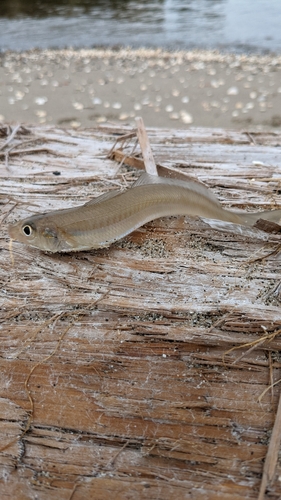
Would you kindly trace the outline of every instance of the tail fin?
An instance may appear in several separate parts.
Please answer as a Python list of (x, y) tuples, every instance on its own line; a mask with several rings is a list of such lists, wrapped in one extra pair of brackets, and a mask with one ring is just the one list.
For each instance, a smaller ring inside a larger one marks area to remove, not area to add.
[(275, 222), (279, 224), (281, 223), (281, 209), (276, 209), (278, 210), (273, 210), (257, 212), (253, 213), (239, 213), (239, 215), (243, 221), (246, 225), (250, 226), (254, 225), (257, 220), (260, 219), (264, 219), (270, 221)]

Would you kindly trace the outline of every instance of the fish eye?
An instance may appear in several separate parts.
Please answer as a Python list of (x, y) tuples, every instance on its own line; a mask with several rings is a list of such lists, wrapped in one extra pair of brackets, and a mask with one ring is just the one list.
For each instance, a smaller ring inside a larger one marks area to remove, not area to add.
[(33, 230), (31, 226), (27, 224), (28, 225), (24, 225), (22, 228), (22, 232), (25, 233), (23, 234), (27, 236), (31, 236), (33, 232)]

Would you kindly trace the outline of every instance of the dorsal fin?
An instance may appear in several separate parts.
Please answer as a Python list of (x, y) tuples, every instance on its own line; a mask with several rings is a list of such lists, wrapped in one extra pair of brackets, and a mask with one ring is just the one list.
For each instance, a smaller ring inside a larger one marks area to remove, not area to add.
[[(203, 184), (196, 182), (196, 180), (192, 181), (188, 179), (184, 181), (180, 179), (171, 179), (149, 174), (147, 172), (143, 172), (140, 176), (132, 185), (129, 189), (136, 188), (134, 187), (149, 185), (154, 184), (165, 184), (184, 187), (192, 190), (196, 192), (200, 195), (206, 196), (210, 199), (215, 203), (219, 205), (219, 201), (217, 199), (207, 187)], [(123, 192), (125, 192), (121, 190), (115, 190), (103, 194), (89, 201), (84, 205), (91, 205), (98, 204), (102, 202), (117, 196)]]
[(152, 175), (147, 173), (148, 172), (143, 172), (137, 180), (132, 184), (131, 188), (138, 186), (150, 184), (156, 184), (163, 183), (163, 178), (156, 175)]
[(92, 199), (84, 204), (85, 205), (91, 205), (98, 204), (104, 201), (114, 197), (121, 193), (123, 191), (119, 190), (115, 190), (103, 194), (99, 196)]
[(140, 176), (135, 182), (132, 186), (132, 188), (138, 186), (156, 184), (165, 184), (175, 186), (184, 187), (192, 190), (196, 192), (200, 195), (206, 196), (210, 199), (215, 203), (219, 205), (219, 201), (207, 187), (202, 183), (196, 181), (196, 179), (192, 180), (188, 179), (185, 181), (181, 179), (172, 178), (168, 178), (155, 175), (148, 174), (147, 172), (143, 172)]

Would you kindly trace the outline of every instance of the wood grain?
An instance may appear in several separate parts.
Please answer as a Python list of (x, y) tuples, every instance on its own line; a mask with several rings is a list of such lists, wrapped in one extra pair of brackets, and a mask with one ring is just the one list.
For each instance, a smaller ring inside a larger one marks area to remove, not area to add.
[[(184, 499), (237, 500), (257, 498), (266, 454), (281, 391), (278, 384), (258, 402), (259, 395), (270, 385), (270, 371), (274, 382), (281, 378), (280, 338), (281, 316), (280, 306), (281, 288), (280, 234), (266, 233), (258, 229), (241, 230), (238, 226), (172, 216), (154, 221), (108, 249), (67, 255), (49, 255), (14, 242), (12, 266), (6, 224), (35, 212), (78, 205), (107, 190), (129, 186), (136, 176), (136, 170), (105, 158), (118, 134), (126, 134), (130, 130), (111, 127), (74, 131), (48, 127), (25, 127), (25, 132), (19, 128), (2, 153), (11, 147), (22, 152), (0, 159), (1, 248), (0, 275), (1, 284), (0, 301), (1, 369), (0, 400), (1, 477), (0, 490), (2, 498), (77, 499)], [(148, 135), (156, 163), (166, 167), (170, 166), (207, 184), (227, 207), (250, 209), (280, 208), (281, 170), (281, 135), (265, 133), (249, 134), (222, 130), (190, 129), (184, 131), (149, 129)], [(281, 497), (280, 466), (277, 462), (275, 475), (265, 494), (266, 499)], [(4, 135), (0, 140), (0, 147), (8, 140)]]

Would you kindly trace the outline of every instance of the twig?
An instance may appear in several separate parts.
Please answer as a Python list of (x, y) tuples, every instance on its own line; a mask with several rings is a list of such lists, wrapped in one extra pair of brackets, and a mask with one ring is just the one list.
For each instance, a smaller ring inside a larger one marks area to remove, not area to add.
[(72, 500), (73, 497), (75, 492), (76, 492), (76, 490), (79, 486), (79, 484), (77, 483), (75, 483), (70, 495), (70, 498), (69, 496), (68, 500)]
[(281, 225), (276, 223), (275, 222), (266, 220), (261, 218), (257, 220), (253, 227), (261, 230), (268, 233), (272, 233), (277, 234), (281, 232)]
[(208, 332), (211, 333), (214, 329), (215, 328), (221, 325), (233, 312), (233, 309), (235, 308), (231, 308), (231, 310), (227, 312), (220, 318), (210, 327)]
[(255, 145), (257, 144), (251, 133), (247, 131), (242, 132), (249, 137), (250, 143), (251, 143)]
[(281, 248), (281, 244), (279, 243), (278, 243), (275, 249), (270, 252), (267, 254), (263, 256), (252, 259), (247, 261), (246, 264), (249, 264), (254, 263), (259, 261), (263, 261), (265, 259), (278, 253)]
[(15, 264), (13, 253), (13, 240), (14, 239), (10, 238), (9, 243), (9, 251), (10, 257), (12, 268), (14, 268), (14, 262)]
[(275, 294), (277, 298), (278, 302), (279, 301), (278, 296), (280, 292), (281, 286), (281, 280), (273, 287), (274, 288), (267, 293), (268, 294), (263, 295), (263, 300), (264, 300), (268, 299), (271, 295)]
[(275, 337), (281, 333), (281, 329), (278, 329), (278, 330), (272, 333), (268, 333), (255, 341), (244, 343), (238, 346), (235, 346), (228, 350), (223, 354), (223, 362), (224, 364), (225, 356), (231, 353), (232, 351), (245, 348), (246, 347), (251, 347), (237, 359), (232, 362), (233, 365), (237, 363), (239, 361), (246, 355), (251, 352), (256, 348), (261, 346), (264, 342), (271, 342)]
[[(206, 188), (206, 184), (193, 177), (188, 175), (185, 173), (181, 172), (175, 168), (171, 167), (172, 166), (167, 167), (157, 164), (157, 170), (159, 175), (163, 177), (168, 178), (180, 179), (188, 182), (189, 181), (195, 182), (200, 185), (204, 185)], [(119, 149), (112, 151), (109, 158), (118, 162), (121, 162), (131, 167), (141, 170), (145, 170), (145, 165), (143, 160), (134, 156), (129, 156), (125, 153)]]
[(281, 177), (277, 177), (278, 176), (274, 177), (257, 177), (257, 180), (263, 182), (279, 182), (281, 179)]
[[(32, 148), (24, 150), (25, 149), (17, 150), (13, 150), (5, 152), (0, 152), (0, 156), (5, 157), (8, 155), (9, 156), (13, 156), (21, 154), (32, 154), (42, 152), (46, 152), (57, 156), (59, 154), (46, 147), (41, 147), (43, 148)], [(62, 156), (61, 153), (60, 156)]]
[(122, 142), (121, 146), (121, 150), (123, 146), (125, 141), (136, 136), (136, 131), (133, 131), (133, 132), (123, 135), (117, 138), (115, 142), (109, 152), (107, 156), (107, 158), (111, 158), (111, 156), (118, 142)]
[(36, 138), (21, 141), (17, 143), (12, 145), (9, 149), (8, 152), (10, 153), (12, 150), (21, 146), (26, 146), (24, 145), (40, 141), (42, 142), (43, 141), (42, 137), (34, 137)]
[(4, 153), (5, 155), (5, 168), (9, 171), (11, 171), (9, 165), (9, 153), (8, 151)]
[(1, 218), (0, 219), (0, 225), (4, 222), (7, 217), (14, 209), (17, 205), (17, 201), (12, 207), (5, 212), (3, 214)]
[(15, 149), (26, 144), (30, 144), (32, 142), (42, 141), (42, 137), (34, 137), (33, 139), (29, 139), (26, 141), (21, 141), (16, 144), (14, 144), (6, 151), (5, 152), (5, 165), (7, 169), (11, 171), (9, 165), (9, 155), (15, 153), (12, 153), (13, 149)]
[(137, 117), (135, 120), (137, 125), (137, 134), (142, 153), (144, 161), (146, 172), (152, 175), (154, 175), (158, 176), (158, 173), (156, 165), (153, 156), (149, 141), (143, 121), (141, 117)]
[(273, 376), (273, 367), (271, 351), (268, 352), (269, 371), (269, 381), (271, 388), (271, 399), (273, 403), (273, 394), (274, 396), (273, 385), (274, 381)]
[(130, 439), (128, 439), (124, 444), (118, 451), (110, 460), (106, 465), (105, 468), (105, 470), (112, 466), (117, 458), (125, 448), (129, 445), (130, 441)]
[[(266, 340), (267, 339), (260, 340), (260, 341), (253, 344), (248, 350), (243, 353), (231, 363), (231, 365), (235, 365), (236, 364), (240, 361), (247, 355), (248, 355), (254, 350), (258, 347), (260, 348)], [(241, 346), (238, 346), (241, 348), (245, 346), (245, 344)], [(236, 348), (238, 348), (237, 346)], [(235, 349), (234, 347), (233, 349)]]
[(18, 131), (21, 127), (21, 126), (19, 123), (12, 131), (10, 135), (3, 145), (0, 147), (0, 151), (2, 151), (13, 139), (17, 133)]
[(268, 485), (272, 482), (275, 474), (281, 440), (281, 394), (280, 394), (277, 412), (269, 444), (265, 460), (264, 465), (261, 483), (259, 493), (258, 500), (264, 500), (264, 495)]

